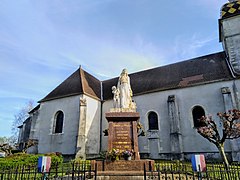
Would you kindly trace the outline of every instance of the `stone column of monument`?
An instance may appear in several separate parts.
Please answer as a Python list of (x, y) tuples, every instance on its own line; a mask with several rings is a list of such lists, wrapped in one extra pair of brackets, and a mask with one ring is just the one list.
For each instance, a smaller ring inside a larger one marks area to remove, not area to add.
[(87, 108), (86, 99), (84, 99), (80, 98), (80, 105), (79, 109), (80, 113), (79, 118), (79, 126), (77, 139), (76, 152), (76, 158), (86, 159), (86, 153), (85, 149), (86, 143), (86, 114)]
[(138, 147), (137, 121), (138, 121), (140, 116), (138, 112), (136, 112), (136, 105), (132, 98), (132, 91), (130, 83), (130, 79), (126, 69), (124, 69), (121, 74), (118, 81), (117, 87), (115, 86), (112, 87), (113, 99), (114, 103), (113, 104), (114, 107), (110, 109), (110, 111), (105, 114), (106, 119), (107, 119), (109, 124), (108, 143), (108, 151), (110, 151), (114, 148), (120, 151), (129, 150), (134, 150), (134, 160), (139, 160), (140, 159)]

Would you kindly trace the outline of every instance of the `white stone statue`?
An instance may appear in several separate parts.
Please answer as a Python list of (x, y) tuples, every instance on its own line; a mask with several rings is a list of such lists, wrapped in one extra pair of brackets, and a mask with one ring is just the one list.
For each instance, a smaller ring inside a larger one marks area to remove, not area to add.
[(130, 84), (130, 79), (128, 75), (128, 73), (126, 69), (123, 69), (121, 74), (120, 75), (118, 82), (117, 88), (119, 89), (120, 93), (120, 108), (130, 108), (132, 100), (132, 92)]
[(113, 86), (112, 88), (112, 92), (114, 96), (113, 97), (114, 103), (113, 104), (114, 108), (120, 108), (120, 92), (118, 88), (115, 87), (117, 86)]
[(109, 111), (113, 112), (136, 112), (136, 104), (132, 98), (133, 95), (130, 83), (130, 79), (128, 75), (128, 73), (126, 69), (123, 69), (118, 81), (117, 87), (115, 86), (112, 87), (113, 99), (114, 102), (113, 103), (114, 108)]
[(120, 108), (129, 108), (131, 104), (132, 100), (132, 91), (130, 83), (130, 79), (128, 75), (127, 69), (123, 69), (122, 72), (119, 77), (117, 87), (119, 89), (120, 93)]

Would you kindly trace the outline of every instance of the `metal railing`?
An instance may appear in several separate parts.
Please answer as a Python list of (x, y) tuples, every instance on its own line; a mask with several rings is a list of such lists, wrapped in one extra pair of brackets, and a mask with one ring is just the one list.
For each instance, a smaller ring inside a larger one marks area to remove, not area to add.
[(144, 180), (150, 179), (163, 180), (215, 180), (239, 180), (240, 178), (240, 164), (231, 165), (227, 171), (224, 167), (223, 164), (215, 165), (217, 164), (208, 164), (205, 172), (197, 172), (192, 170), (191, 165), (192, 164), (178, 164), (178, 165), (168, 163), (170, 164), (158, 164), (156, 165), (154, 170), (152, 171), (147, 171), (145, 165), (144, 168)]
[(19, 166), (12, 168), (9, 167), (4, 169), (4, 168), (0, 170), (0, 180), (61, 180), (82, 180), (89, 179), (96, 180), (97, 176), (97, 168), (95, 165), (94, 169), (89, 163), (69, 163), (65, 164), (57, 165), (53, 167), (51, 167), (49, 172), (45, 173), (38, 172), (38, 170), (36, 166)]

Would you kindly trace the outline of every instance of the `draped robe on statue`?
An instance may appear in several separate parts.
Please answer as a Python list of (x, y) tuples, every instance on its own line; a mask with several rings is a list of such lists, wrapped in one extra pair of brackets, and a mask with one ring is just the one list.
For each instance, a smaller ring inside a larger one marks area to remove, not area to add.
[(123, 69), (123, 71), (119, 78), (118, 84), (117, 86), (120, 91), (120, 108), (130, 108), (131, 102), (132, 91), (130, 85), (130, 79), (126, 72)]

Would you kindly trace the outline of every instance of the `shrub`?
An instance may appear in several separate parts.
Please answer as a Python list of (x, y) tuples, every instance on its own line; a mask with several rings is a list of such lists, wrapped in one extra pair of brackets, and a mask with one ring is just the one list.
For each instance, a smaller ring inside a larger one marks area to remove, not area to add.
[(36, 167), (38, 162), (38, 158), (41, 156), (50, 156), (51, 158), (51, 166), (54, 167), (58, 164), (60, 164), (64, 161), (63, 160), (62, 156), (55, 153), (51, 153), (43, 155), (44, 154), (37, 154), (37, 155), (22, 153), (17, 153), (0, 159), (0, 169), (13, 168), (19, 166), (27, 166)]

